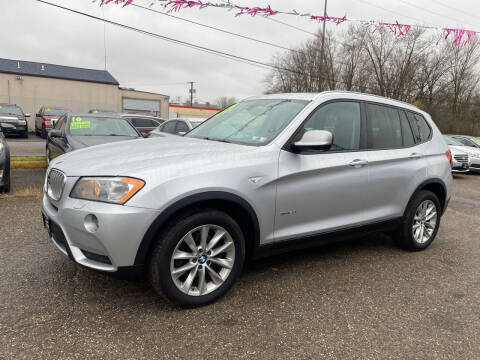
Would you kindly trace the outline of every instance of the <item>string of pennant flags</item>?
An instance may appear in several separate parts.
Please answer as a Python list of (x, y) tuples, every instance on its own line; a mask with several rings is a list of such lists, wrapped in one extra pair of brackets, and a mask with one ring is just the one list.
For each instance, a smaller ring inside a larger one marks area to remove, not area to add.
[[(216, 8), (221, 8), (235, 12), (236, 17), (243, 15), (269, 17), (281, 14), (302, 17), (321, 23), (326, 22), (330, 22), (339, 25), (348, 21), (361, 23), (372, 28), (372, 33), (380, 29), (387, 29), (396, 37), (402, 37), (407, 36), (411, 29), (415, 27), (420, 28), (433, 29), (439, 33), (439, 37), (436, 43), (438, 45), (441, 40), (447, 40), (451, 39), (454, 45), (464, 46), (470, 43), (479, 35), (479, 31), (459, 28), (445, 28), (421, 25), (414, 25), (402, 24), (398, 22), (393, 23), (381, 22), (373, 20), (364, 20), (349, 18), (346, 16), (341, 17), (318, 15), (296, 11), (296, 10), (287, 11), (273, 10), (269, 4), (265, 7), (255, 7), (241, 6), (228, 0), (218, 3), (208, 1), (196, 0), (152, 0), (150, 7), (158, 3), (165, 9), (167, 13), (178, 12), (184, 9), (189, 9), (194, 8), (203, 9), (211, 7)], [(121, 5), (125, 7), (135, 2), (133, 0), (100, 0), (100, 6), (111, 4)]]

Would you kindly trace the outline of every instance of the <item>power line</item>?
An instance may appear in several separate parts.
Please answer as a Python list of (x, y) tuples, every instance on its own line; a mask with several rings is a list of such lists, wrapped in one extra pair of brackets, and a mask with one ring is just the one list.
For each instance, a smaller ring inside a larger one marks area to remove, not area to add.
[(475, 18), (477, 21), (477, 18), (471, 14), (467, 12), (462, 10), (462, 9), (457, 8), (447, 5), (442, 2), (438, 0), (431, 0), (434, 2), (441, 6), (442, 6), (451, 10), (453, 10), (461, 13), (472, 18)]
[(255, 38), (240, 34), (230, 31), (213, 26), (194, 21), (170, 14), (157, 10), (132, 3), (131, 6), (132, 6), (166, 16), (179, 20), (197, 25), (203, 27), (225, 33), (234, 36), (266, 45), (294, 52), (300, 52), (294, 49)]
[[(369, 6), (388, 12), (398, 16), (402, 16), (413, 20), (418, 21), (421, 23), (425, 21), (417, 18), (407, 15), (402, 14), (391, 10), (387, 8), (377, 5), (366, 0), (359, 0), (362, 2), (369, 5)], [(432, 26), (438, 27), (437, 25), (427, 22), (426, 23)]]
[[(442, 17), (451, 21), (452, 20), (451, 17), (448, 16), (441, 13), (436, 12), (426, 8), (422, 7), (417, 4), (412, 4), (408, 2), (405, 0), (397, 0), (409, 6), (414, 7), (435, 15)], [(464, 23), (475, 27), (478, 26), (467, 22), (464, 22)], [(474, 30), (473, 28), (472, 30)]]

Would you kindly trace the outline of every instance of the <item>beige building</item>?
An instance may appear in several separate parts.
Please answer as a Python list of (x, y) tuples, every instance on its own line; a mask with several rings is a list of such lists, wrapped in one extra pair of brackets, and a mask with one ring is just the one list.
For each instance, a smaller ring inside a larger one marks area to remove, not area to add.
[(206, 119), (212, 116), (222, 109), (212, 107), (190, 106), (179, 105), (175, 104), (169, 104), (170, 114), (170, 119), (175, 118), (202, 118)]
[(119, 87), (118, 81), (107, 71), (78, 68), (49, 64), (4, 59), (0, 59), (0, 103), (9, 103), (19, 105), (25, 113), (31, 114), (29, 121), (29, 128), (33, 131), (35, 114), (43, 106), (56, 106), (68, 108), (75, 112), (84, 113), (92, 109), (111, 110), (117, 112), (130, 112), (150, 114), (168, 119), (169, 113), (169, 96), (139, 91)]

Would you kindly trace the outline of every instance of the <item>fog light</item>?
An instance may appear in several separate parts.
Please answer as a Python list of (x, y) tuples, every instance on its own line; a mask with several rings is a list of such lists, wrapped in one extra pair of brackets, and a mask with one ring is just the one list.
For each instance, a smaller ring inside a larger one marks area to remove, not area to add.
[(95, 215), (91, 214), (90, 214), (85, 217), (84, 222), (85, 229), (89, 232), (93, 233), (97, 231), (99, 227), (99, 224), (98, 219)]

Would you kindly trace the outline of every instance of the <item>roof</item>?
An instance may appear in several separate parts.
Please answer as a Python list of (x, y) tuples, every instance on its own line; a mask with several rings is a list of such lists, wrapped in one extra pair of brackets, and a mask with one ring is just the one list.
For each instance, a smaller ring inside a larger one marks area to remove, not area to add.
[(0, 58), (0, 73), (6, 73), (53, 78), (106, 84), (119, 85), (118, 81), (106, 70), (98, 70), (73, 67), (51, 64), (26, 61), (6, 59)]

